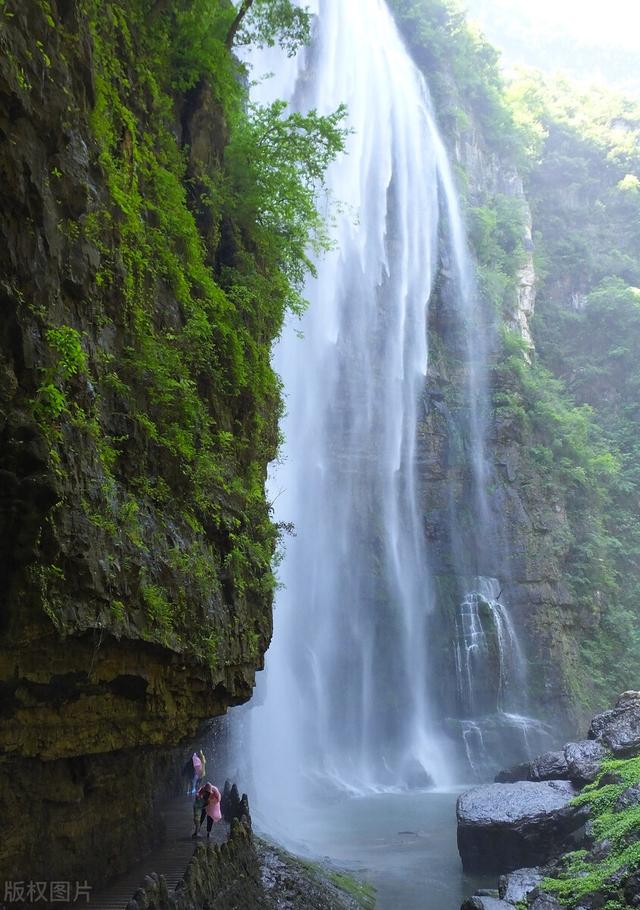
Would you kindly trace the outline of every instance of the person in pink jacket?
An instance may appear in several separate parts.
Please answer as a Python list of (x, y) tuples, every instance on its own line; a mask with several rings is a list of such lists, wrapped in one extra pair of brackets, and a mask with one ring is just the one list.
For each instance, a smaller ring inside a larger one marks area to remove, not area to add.
[(198, 753), (194, 752), (192, 756), (193, 773), (191, 795), (195, 794), (201, 781), (204, 780), (206, 772), (206, 759), (202, 750)]
[(198, 797), (204, 801), (204, 805), (201, 811), (200, 826), (201, 826), (206, 816), (207, 819), (207, 836), (209, 839), (213, 824), (221, 821), (221, 811), (220, 807), (221, 797), (220, 790), (208, 781), (198, 792)]

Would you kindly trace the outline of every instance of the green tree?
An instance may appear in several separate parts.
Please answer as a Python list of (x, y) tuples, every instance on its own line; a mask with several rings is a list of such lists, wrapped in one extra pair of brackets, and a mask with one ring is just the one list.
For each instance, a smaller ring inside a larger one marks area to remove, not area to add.
[(233, 11), (234, 15), (228, 26), (225, 41), (226, 47), (253, 45), (260, 47), (265, 46), (273, 46), (277, 42), (291, 57), (300, 46), (308, 43), (310, 35), (310, 17), (306, 7), (300, 7), (288, 0), (243, 0)]

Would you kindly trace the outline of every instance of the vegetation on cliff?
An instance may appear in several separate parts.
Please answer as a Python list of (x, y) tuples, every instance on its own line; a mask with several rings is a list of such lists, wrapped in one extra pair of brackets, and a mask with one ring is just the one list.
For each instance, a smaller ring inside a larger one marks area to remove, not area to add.
[(257, 0), (230, 39), (235, 7), (225, 2), (142, 0), (0, 0), (0, 234), (4, 252), (0, 277), (0, 578), (4, 595), (0, 620), (0, 690), (2, 694), (0, 816), (16, 819), (25, 800), (33, 806), (33, 825), (13, 827), (0, 846), (0, 879), (90, 879), (95, 884), (119, 871), (157, 838), (156, 799), (175, 785), (173, 746), (193, 735), (202, 721), (249, 697), (272, 630), (273, 556), (278, 537), (264, 490), (267, 464), (277, 453), (280, 386), (269, 359), (287, 309), (299, 310), (309, 248), (327, 244), (315, 207), (325, 165), (343, 146), (342, 111), (328, 117), (291, 115), (278, 105), (263, 109), (248, 105), (248, 76), (233, 51), (234, 42), (284, 43), (287, 51), (308, 33), (308, 22), (285, 0)]
[[(546, 514), (535, 518), (547, 540), (510, 543), (544, 555), (549, 579), (567, 587), (560, 604), (539, 605), (527, 618), (530, 635), (547, 640), (538, 654), (559, 667), (564, 693), (584, 713), (607, 702), (614, 692), (629, 685), (640, 657), (638, 571), (640, 494), (638, 470), (637, 344), (640, 274), (640, 110), (637, 104), (601, 87), (588, 90), (565, 80), (522, 70), (508, 85), (499, 71), (498, 54), (465, 18), (459, 5), (451, 0), (392, 0), (410, 50), (427, 77), (445, 133), (458, 158), (471, 242), (478, 261), (480, 290), (496, 329), (492, 376), (494, 400), (494, 446), (508, 453), (518, 448), (519, 500), (534, 514), (546, 502)], [(521, 310), (523, 279), (535, 266), (536, 318)], [(536, 666), (531, 683), (541, 683), (546, 670)], [(519, 175), (524, 178), (524, 193), (518, 189)]]
[(637, 837), (640, 827), (640, 757), (624, 759), (611, 759), (603, 763), (601, 772), (593, 783), (586, 786), (574, 801), (575, 805), (589, 806), (593, 840), (597, 846), (591, 851), (581, 849), (562, 856), (561, 869), (543, 882), (543, 889), (553, 894), (565, 905), (572, 908), (592, 904), (588, 899), (596, 896), (596, 904), (608, 910), (622, 910), (630, 905), (624, 892), (626, 882), (640, 867), (640, 842)]
[(536, 133), (527, 183), (533, 211), (538, 273), (538, 296), (533, 331), (538, 354), (534, 368), (540, 376), (545, 370), (558, 390), (558, 400), (570, 419), (582, 414), (586, 431), (571, 461), (585, 468), (584, 476), (575, 475), (568, 499), (573, 538), (566, 568), (582, 613), (594, 633), (582, 649), (585, 673), (580, 683), (584, 692), (594, 691), (601, 704), (615, 688), (629, 685), (640, 657), (640, 637), (638, 633), (638, 558), (640, 542), (640, 482), (637, 441), (640, 417), (637, 405), (640, 296), (640, 197), (638, 178), (640, 171), (640, 106), (604, 90), (581, 91), (574, 85), (526, 74), (509, 88), (518, 119)]
[[(279, 383), (270, 366), (270, 343), (278, 335), (286, 309), (300, 310), (303, 278), (312, 267), (308, 250), (325, 246), (328, 238), (315, 206), (325, 167), (342, 147), (341, 109), (331, 116), (289, 114), (280, 102), (262, 109), (249, 104), (243, 67), (230, 51), (232, 42), (284, 43), (289, 52), (308, 35), (308, 19), (288, 3), (260, 2), (236, 23), (234, 6), (197, 1), (169, 5), (149, 0), (105, 4), (84, 0), (81, 13), (88, 23), (91, 54), (89, 122), (96, 159), (98, 189), (86, 212), (59, 218), (57, 229), (71, 247), (91, 249), (95, 264), (84, 288), (92, 332), (65, 307), (36, 303), (25, 294), (23, 306), (30, 309), (45, 340), (45, 362), (30, 403), (34, 417), (48, 438), (52, 467), (61, 479), (71, 470), (69, 451), (91, 450), (96, 461), (94, 482), (80, 491), (71, 485), (64, 496), (77, 496), (107, 562), (112, 615), (100, 618), (118, 635), (131, 633), (132, 616), (141, 608), (147, 619), (141, 635), (169, 647), (190, 649), (213, 666), (219, 660), (216, 622), (203, 606), (215, 598), (232, 604), (269, 603), (274, 582), (271, 568), (277, 534), (264, 495), (265, 469), (278, 447)], [(33, 89), (31, 70), (36, 60), (44, 80), (52, 80), (46, 48), (55, 42), (60, 67), (78, 37), (48, 0), (35, 4), (33, 44), (11, 45), (16, 13), (9, 0), (1, 5), (7, 82), (26, 106)], [(65, 564), (38, 565), (48, 613), (61, 630), (74, 631), (63, 605)], [(125, 593), (119, 590), (119, 560), (134, 566), (135, 586)], [(48, 177), (53, 194), (66, 175), (54, 164)], [(266, 635), (256, 629), (254, 661), (259, 662)], [(71, 122), (77, 98), (69, 97), (68, 117)], [(152, 549), (162, 558), (146, 559)]]

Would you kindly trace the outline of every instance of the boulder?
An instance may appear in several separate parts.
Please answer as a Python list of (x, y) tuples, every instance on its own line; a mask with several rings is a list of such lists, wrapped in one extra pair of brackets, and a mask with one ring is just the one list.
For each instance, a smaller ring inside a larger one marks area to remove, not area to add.
[(501, 770), (495, 777), (495, 783), (510, 783), (529, 780), (530, 770), (530, 762), (519, 764), (509, 769)]
[(624, 887), (624, 895), (626, 903), (630, 907), (640, 907), (640, 871), (638, 871), (629, 876)]
[(499, 783), (526, 781), (570, 780), (568, 761), (563, 750), (546, 752), (529, 762), (517, 765), (509, 769), (500, 771), (495, 777), (495, 781)]
[(588, 810), (584, 808), (578, 809), (569, 805), (576, 791), (572, 784), (566, 781), (527, 782), (497, 783), (476, 787), (462, 794), (457, 802), (458, 848), (465, 871), (491, 873), (507, 872), (523, 867), (542, 864), (561, 851), (563, 842), (569, 834), (582, 826)]
[(563, 905), (553, 896), (543, 892), (538, 892), (528, 899), (529, 901), (528, 906), (529, 910), (564, 910)]
[(640, 692), (630, 691), (622, 694), (619, 698), (614, 708), (596, 716), (592, 721), (589, 731), (589, 737), (602, 743), (616, 755), (629, 756), (640, 754)]
[(596, 863), (600, 863), (610, 855), (613, 846), (611, 841), (608, 837), (595, 843), (588, 855), (589, 862)]
[(612, 784), (617, 785), (623, 782), (622, 776), (616, 772), (609, 771), (602, 774), (599, 780), (598, 785), (598, 789)]
[(500, 876), (499, 883), (499, 894), (500, 898), (508, 902), (515, 904), (525, 899), (527, 895), (535, 889), (543, 878), (543, 873), (539, 867), (518, 869), (506, 875)]
[(614, 807), (614, 812), (621, 812), (640, 804), (640, 786), (633, 786), (624, 790), (617, 800)]
[(498, 898), (478, 895), (474, 895), (463, 902), (460, 910), (514, 910), (514, 905)]
[(534, 781), (557, 780), (566, 780), (570, 779), (569, 767), (566, 755), (564, 751), (550, 751), (543, 754), (530, 763), (530, 774), (529, 779)]
[(576, 784), (581, 786), (594, 781), (598, 774), (603, 760), (608, 752), (601, 743), (594, 740), (586, 740), (575, 743), (570, 743), (565, 746), (564, 753), (567, 762), (569, 779)]

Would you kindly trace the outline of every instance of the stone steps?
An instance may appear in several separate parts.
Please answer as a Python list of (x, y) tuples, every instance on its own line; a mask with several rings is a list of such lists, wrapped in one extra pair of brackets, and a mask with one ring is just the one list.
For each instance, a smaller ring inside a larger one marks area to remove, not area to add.
[[(86, 905), (92, 910), (124, 910), (136, 891), (144, 885), (145, 877), (153, 872), (165, 878), (170, 894), (183, 878), (187, 866), (193, 855), (196, 843), (206, 840), (206, 821), (201, 830), (205, 831), (198, 839), (192, 838), (192, 798), (182, 796), (169, 803), (163, 815), (166, 837), (163, 844), (126, 874), (107, 887), (91, 894), (89, 903), (82, 896), (77, 902), (67, 905), (66, 910), (79, 910)], [(220, 844), (226, 841), (229, 829), (227, 824), (222, 821), (213, 826), (210, 842)]]

